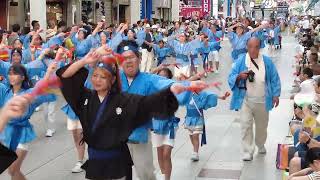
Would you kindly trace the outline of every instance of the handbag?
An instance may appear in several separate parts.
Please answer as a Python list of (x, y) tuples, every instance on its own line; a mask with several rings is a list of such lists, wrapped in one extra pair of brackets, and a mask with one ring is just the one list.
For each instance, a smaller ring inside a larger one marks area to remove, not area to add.
[(294, 145), (292, 143), (292, 139), (289, 139), (293, 136), (286, 136), (285, 140), (283, 144), (278, 144), (277, 151), (276, 164), (276, 168), (282, 170), (288, 170), (289, 166), (289, 164), (290, 160), (294, 157), (295, 149)]
[(276, 167), (278, 169), (284, 170), (288, 168), (289, 162), (289, 157), (288, 159), (289, 153), (289, 145), (287, 144), (278, 144), (277, 152)]

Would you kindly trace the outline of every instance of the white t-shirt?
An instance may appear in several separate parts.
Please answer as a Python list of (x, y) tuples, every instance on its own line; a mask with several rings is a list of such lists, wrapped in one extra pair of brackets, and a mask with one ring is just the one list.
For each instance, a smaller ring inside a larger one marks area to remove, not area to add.
[(248, 54), (246, 56), (246, 63), (249, 71), (251, 70), (255, 73), (254, 78), (254, 82), (249, 82), (249, 80), (248, 79), (246, 84), (247, 88), (247, 100), (255, 103), (264, 103), (265, 101), (265, 66), (262, 55), (258, 55), (260, 56), (256, 59), (253, 59), (256, 63), (258, 66), (258, 68), (252, 63)]
[(310, 25), (309, 20), (305, 19), (306, 20), (301, 21), (302, 28), (304, 29), (308, 29), (310, 26), (309, 27), (309, 23)]
[(306, 80), (302, 82), (301, 81), (300, 88), (300, 92), (298, 93), (307, 94), (313, 94), (315, 93), (314, 86), (314, 81), (313, 79), (309, 79), (307, 80)]

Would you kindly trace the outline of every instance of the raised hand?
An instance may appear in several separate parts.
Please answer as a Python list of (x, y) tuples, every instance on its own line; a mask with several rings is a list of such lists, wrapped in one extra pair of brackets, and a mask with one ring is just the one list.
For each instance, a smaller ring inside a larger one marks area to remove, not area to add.
[(173, 83), (175, 84), (172, 84), (170, 88), (171, 92), (175, 94), (179, 94), (187, 90), (187, 88), (181, 84), (177, 83)]
[(25, 113), (26, 109), (31, 102), (32, 101), (32, 97), (29, 95), (23, 95), (19, 96), (15, 96), (10, 100), (9, 100), (1, 111), (0, 120), (8, 120), (22, 116)]
[(231, 94), (228, 92), (226, 92), (223, 96), (219, 97), (219, 99), (224, 100), (226, 100)]
[(112, 54), (112, 49), (110, 48), (106, 45), (102, 45), (102, 46), (96, 49), (95, 52), (101, 55), (108, 55)]
[(82, 59), (84, 60), (86, 64), (90, 64), (98, 62), (101, 56), (101, 54), (100, 54), (95, 51), (91, 51)]

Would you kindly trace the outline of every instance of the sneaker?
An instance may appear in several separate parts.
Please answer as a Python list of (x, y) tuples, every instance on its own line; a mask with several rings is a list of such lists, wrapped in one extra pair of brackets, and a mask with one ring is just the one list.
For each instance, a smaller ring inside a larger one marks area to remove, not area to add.
[(46, 137), (52, 137), (55, 132), (55, 130), (53, 129), (48, 129), (46, 132)]
[(165, 175), (160, 172), (156, 174), (156, 180), (165, 180)]
[(267, 152), (265, 146), (264, 146), (260, 148), (258, 148), (258, 153), (261, 154), (266, 154)]
[(204, 77), (207, 78), (208, 77), (208, 73), (206, 72), (205, 71)]
[(193, 152), (191, 156), (191, 160), (194, 161), (199, 161), (199, 154), (195, 152)]
[(214, 72), (215, 74), (219, 74), (219, 70), (215, 70)]
[(82, 161), (78, 161), (75, 165), (76, 166), (72, 169), (72, 173), (79, 173), (83, 171), (84, 170), (80, 167), (83, 165)]
[(253, 160), (253, 156), (254, 155), (247, 153), (243, 155), (242, 160), (245, 161), (252, 161)]

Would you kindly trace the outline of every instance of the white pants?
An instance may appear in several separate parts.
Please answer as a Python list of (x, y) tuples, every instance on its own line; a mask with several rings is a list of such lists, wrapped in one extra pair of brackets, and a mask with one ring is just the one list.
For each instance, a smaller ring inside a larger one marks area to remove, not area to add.
[(185, 65), (187, 66), (179, 66), (179, 68), (175, 67), (174, 70), (174, 77), (179, 78), (181, 75), (182, 74), (188, 77), (190, 76), (190, 72), (191, 68), (190, 65)]
[[(246, 100), (244, 100), (240, 113), (241, 136), (242, 142), (243, 153), (248, 154), (253, 154), (254, 152), (255, 146), (256, 144), (259, 148), (263, 147), (266, 141), (267, 137), (267, 132), (269, 117), (269, 112), (267, 111), (264, 103), (257, 103), (249, 102)], [(253, 125), (255, 122), (255, 145), (253, 141), (254, 136), (253, 131)]]
[(211, 51), (208, 56), (208, 61), (210, 61), (213, 62), (211, 61), (219, 62), (219, 52), (217, 51)]
[(128, 145), (130, 152), (134, 165), (139, 180), (156, 180), (154, 173), (155, 169), (153, 162), (152, 143), (151, 145), (150, 139), (147, 144), (134, 144), (128, 143)]
[(143, 49), (141, 50), (142, 54), (142, 58), (140, 66), (140, 70), (143, 72), (150, 72), (151, 70), (152, 64), (154, 60), (154, 57), (153, 50), (150, 52), (146, 50), (148, 49)]
[(56, 113), (55, 111), (56, 101), (52, 101), (54, 102), (45, 103), (43, 104), (44, 110), (44, 118), (46, 122), (47, 128), (48, 129), (55, 129), (55, 117)]
[[(127, 177), (123, 177), (119, 179), (104, 179), (107, 180), (125, 180), (126, 178)], [(101, 180), (100, 178), (99, 180)]]

